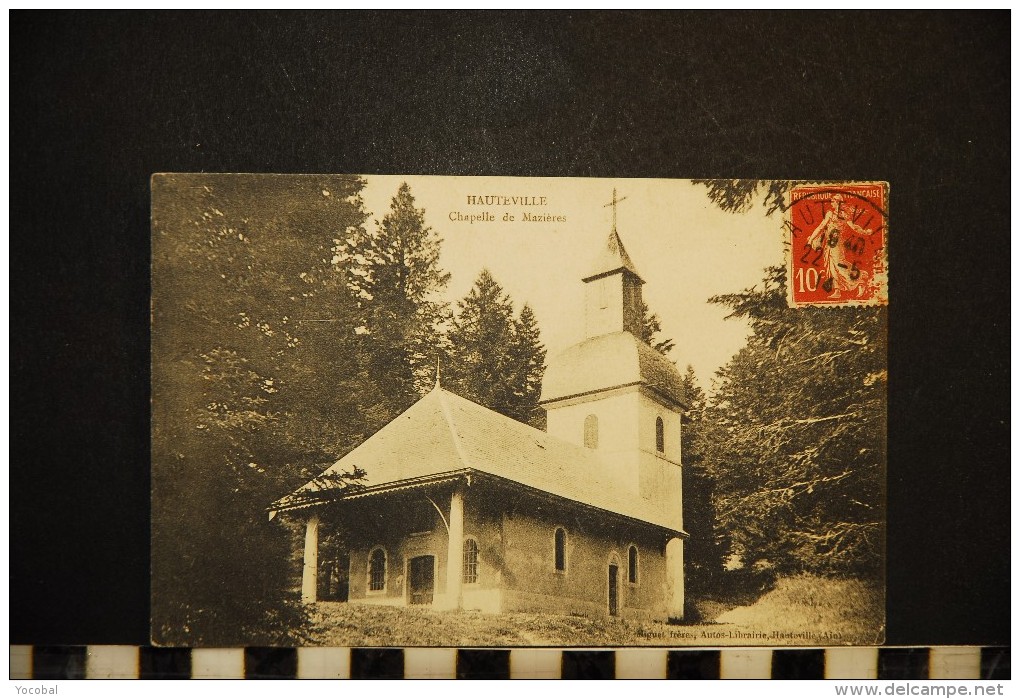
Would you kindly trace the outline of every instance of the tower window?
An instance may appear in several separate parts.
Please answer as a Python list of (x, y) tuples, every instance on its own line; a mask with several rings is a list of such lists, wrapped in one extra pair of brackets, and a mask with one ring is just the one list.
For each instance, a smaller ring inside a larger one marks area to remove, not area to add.
[(385, 551), (381, 548), (376, 548), (370, 553), (369, 562), (369, 591), (380, 591), (385, 589), (386, 565), (386, 558)]
[(664, 424), (661, 417), (657, 417), (655, 429), (656, 435), (656, 450), (662, 454), (664, 451)]
[(638, 580), (637, 572), (638, 560), (638, 552), (636, 546), (630, 546), (628, 552), (628, 579), (629, 583), (636, 584)]
[(566, 535), (565, 530), (561, 528), (556, 528), (554, 536), (554, 544), (555, 570), (561, 572), (565, 571), (566, 553)]
[(478, 580), (478, 545), (476, 540), (469, 538), (464, 541), (463, 554), (463, 583), (476, 583)]
[(585, 418), (584, 425), (584, 447), (595, 450), (598, 446), (598, 419), (596, 415), (590, 414)]

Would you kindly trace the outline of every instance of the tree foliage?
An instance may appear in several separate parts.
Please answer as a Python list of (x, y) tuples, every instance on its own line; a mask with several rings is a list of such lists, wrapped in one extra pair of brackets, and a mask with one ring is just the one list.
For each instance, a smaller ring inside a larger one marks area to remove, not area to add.
[(448, 336), (449, 356), (443, 371), (443, 383), (459, 394), (516, 420), (535, 425), (539, 424), (544, 416), (538, 404), (545, 365), (545, 351), (533, 311), (526, 303), (518, 316), (514, 317), (512, 301), (488, 270), (482, 270), (467, 296), (457, 303), (457, 310)]
[(356, 229), (337, 246), (335, 262), (341, 268), (346, 287), (357, 298), (359, 326), (365, 353), (372, 358), (372, 372), (389, 378), (382, 388), (390, 407), (397, 412), (407, 408), (431, 385), (438, 348), (441, 344), (443, 327), (448, 315), (447, 305), (437, 298), (451, 276), (439, 267), (441, 237), (425, 223), (425, 211), (418, 208), (407, 182), (401, 184), (388, 212), (373, 230)]
[(545, 411), (538, 406), (545, 367), (546, 350), (541, 340), (537, 320), (531, 307), (525, 302), (514, 324), (514, 336), (513, 353), (517, 358), (514, 374), (512, 378), (517, 409), (512, 417), (522, 422), (526, 422), (540, 429), (545, 429)]
[(668, 357), (670, 351), (675, 347), (675, 343), (672, 339), (662, 337), (661, 321), (657, 314), (652, 313), (648, 305), (642, 302), (642, 316), (641, 339), (655, 350)]
[(359, 195), (364, 182), (352, 177), (250, 177), (210, 176), (163, 176), (153, 186), (153, 435), (153, 633), (160, 642), (184, 644), (236, 643), (245, 638), (267, 643), (293, 642), (288, 630), (297, 627), (298, 606), (288, 604), (285, 566), (266, 566), (266, 560), (286, 561), (290, 552), (286, 532), (265, 517), (266, 506), (319, 471), (391, 417), (374, 399), (378, 392), (354, 329), (359, 308), (333, 268), (334, 248), (343, 237), (362, 234), (366, 217)]
[(707, 470), (704, 457), (706, 446), (706, 413), (708, 402), (705, 392), (698, 383), (693, 367), (688, 365), (682, 378), (683, 392), (687, 401), (681, 433), (681, 450), (683, 509), (684, 526), (690, 537), (685, 544), (686, 575), (687, 585), (693, 598), (713, 591), (718, 572), (722, 571), (722, 554), (718, 539), (713, 498), (715, 490), (713, 477)]
[(884, 474), (886, 405), (886, 316), (884, 308), (789, 308), (785, 300), (786, 274), (783, 268), (770, 268), (761, 287), (710, 299), (731, 309), (731, 316), (747, 319), (753, 331), (748, 343), (718, 374), (717, 388), (707, 408), (703, 442), (706, 469), (715, 482), (714, 500), (719, 531), (732, 553), (746, 564), (783, 570), (829, 572), (874, 570), (881, 567), (884, 537)]
[(708, 187), (708, 197), (723, 210), (732, 213), (742, 213), (750, 209), (757, 198), (761, 197), (768, 215), (786, 208), (785, 195), (792, 181), (784, 180), (731, 179), (701, 179), (692, 182)]

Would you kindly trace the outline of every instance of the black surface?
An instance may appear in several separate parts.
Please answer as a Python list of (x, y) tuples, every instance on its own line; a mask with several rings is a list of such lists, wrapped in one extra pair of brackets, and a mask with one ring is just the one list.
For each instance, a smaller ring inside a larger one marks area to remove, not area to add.
[(279, 648), (247, 647), (244, 656), (245, 679), (294, 679), (297, 675), (297, 651), (293, 648)]
[(404, 14), (10, 12), (11, 642), (35, 644), (146, 644), (148, 635), (148, 417), (149, 175), (159, 171), (240, 171), (682, 177), (880, 178), (891, 182), (888, 644), (1009, 644), (1009, 14), (1005, 12), (853, 13), (813, 12), (753, 13)]
[(168, 648), (144, 646), (139, 649), (139, 678), (160, 680), (169, 679), (190, 679), (192, 666), (191, 657), (191, 650), (186, 648)]
[(588, 680), (615, 679), (615, 651), (563, 651), (561, 655), (561, 679), (583, 679)]
[(981, 679), (1001, 679), (1006, 680), (1011, 678), (1011, 655), (1010, 648), (1006, 647), (992, 647), (988, 648), (983, 648), (981, 654)]
[(457, 654), (456, 675), (457, 679), (508, 679), (510, 675), (510, 650), (458, 650)]
[(83, 646), (38, 646), (33, 648), (32, 657), (32, 680), (83, 679), (86, 673), (86, 665), (87, 649)]
[(667, 679), (703, 680), (720, 679), (720, 650), (680, 650), (678, 651), (669, 651), (667, 657)]
[(825, 651), (821, 649), (791, 649), (787, 650), (773, 650), (771, 679), (787, 679), (791, 680), (806, 679), (823, 679), (825, 667)]
[(929, 678), (930, 654), (929, 648), (879, 648), (877, 677), (881, 680), (898, 680), (925, 679)]
[(402, 679), (404, 674), (404, 657), (403, 650), (397, 649), (356, 648), (351, 650), (351, 679)]

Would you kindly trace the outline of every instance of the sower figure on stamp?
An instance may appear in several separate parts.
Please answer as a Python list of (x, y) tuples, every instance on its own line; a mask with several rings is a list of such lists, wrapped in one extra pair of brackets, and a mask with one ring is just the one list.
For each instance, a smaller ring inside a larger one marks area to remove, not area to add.
[(822, 252), (822, 263), (827, 277), (821, 286), (827, 291), (831, 291), (829, 298), (839, 299), (844, 291), (848, 292), (856, 290), (858, 296), (863, 295), (868, 274), (857, 267), (856, 263), (849, 259), (848, 252), (863, 252), (863, 240), (855, 239), (848, 234), (852, 231), (860, 236), (871, 236), (874, 231), (857, 225), (849, 216), (843, 208), (843, 196), (837, 193), (831, 199), (832, 208), (827, 212), (821, 222), (808, 239), (807, 243), (815, 250)]

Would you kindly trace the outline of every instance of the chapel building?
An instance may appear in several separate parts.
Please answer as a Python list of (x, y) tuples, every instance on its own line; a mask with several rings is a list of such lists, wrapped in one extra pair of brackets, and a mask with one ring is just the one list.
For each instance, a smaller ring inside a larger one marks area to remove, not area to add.
[[(437, 382), (434, 389), (317, 478), (274, 504), (271, 509), (304, 523), (304, 545), (300, 557), (302, 599), (306, 602), (333, 599), (365, 604), (418, 605), (499, 613), (519, 611), (661, 620), (682, 618), (684, 606), (684, 538), (681, 484), (681, 417), (685, 406), (682, 379), (675, 365), (640, 339), (642, 320), (642, 279), (614, 227), (584, 279), (586, 338), (551, 360), (544, 376), (541, 404), (547, 412), (547, 431), (538, 430), (453, 394)], [(368, 474), (363, 485), (337, 496), (323, 483), (357, 466)]]

